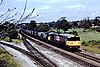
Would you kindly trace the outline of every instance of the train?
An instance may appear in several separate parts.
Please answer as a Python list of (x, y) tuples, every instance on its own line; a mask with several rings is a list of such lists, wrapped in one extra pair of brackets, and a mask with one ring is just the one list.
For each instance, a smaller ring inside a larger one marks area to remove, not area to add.
[(34, 37), (47, 42), (54, 45), (55, 46), (65, 49), (70, 50), (80, 50), (81, 40), (80, 42), (80, 37), (72, 34), (63, 34), (65, 33), (61, 34), (54, 32), (48, 32), (50, 33), (46, 32), (41, 32), (26, 30), (22, 30), (23, 32), (29, 35), (34, 36)]

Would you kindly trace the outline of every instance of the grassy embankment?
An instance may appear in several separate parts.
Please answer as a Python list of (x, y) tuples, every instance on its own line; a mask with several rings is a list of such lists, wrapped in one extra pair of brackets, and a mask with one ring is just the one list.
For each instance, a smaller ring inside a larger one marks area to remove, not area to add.
[[(22, 40), (18, 38), (16, 39), (11, 39), (13, 43), (19, 44), (23, 41)], [(10, 38), (8, 37), (4, 37), (6, 38), (1, 38), (0, 40), (3, 40), (7, 42), (10, 42)]]
[(0, 49), (0, 67), (20, 67), (22, 66), (15, 61), (14, 60), (6, 51), (1, 48)]
[[(21, 65), (19, 64), (16, 61), (14, 61), (14, 59), (12, 58), (12, 56), (9, 55), (5, 50), (2, 49), (2, 48), (0, 48), (0, 67), (21, 67)], [(18, 38), (18, 39), (12, 39), (12, 41), (13, 43), (20, 44), (22, 42), (21, 39)], [(1, 38), (0, 40), (3, 40), (9, 42), (10, 40), (9, 37)], [(3, 65), (4, 65), (4, 66)], [(6, 65), (6, 66), (5, 66)]]
[[(83, 29), (74, 29), (72, 30), (77, 31), (81, 39), (82, 44), (81, 47), (85, 50), (92, 52), (99, 53), (100, 55), (100, 33), (96, 33), (96, 31), (92, 30), (88, 30), (87, 32), (83, 32), (82, 33)], [(70, 31), (72, 31), (71, 29)]]

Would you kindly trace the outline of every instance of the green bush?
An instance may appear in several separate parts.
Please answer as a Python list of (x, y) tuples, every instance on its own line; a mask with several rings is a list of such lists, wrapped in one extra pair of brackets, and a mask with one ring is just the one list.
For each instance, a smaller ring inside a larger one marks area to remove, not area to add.
[(78, 36), (78, 32), (73, 30), (72, 32), (69, 32), (69, 34), (73, 34), (77, 36)]
[(85, 41), (87, 42), (83, 41), (82, 44), (82, 45), (87, 46), (92, 46), (98, 44), (100, 44), (100, 41), (92, 40), (90, 41)]
[(10, 38), (9, 37), (5, 37), (4, 40), (5, 41), (9, 42), (10, 40)]
[(81, 44), (85, 46), (88, 46), (87, 42), (83, 41)]
[(91, 30), (95, 30), (97, 28), (92, 27), (88, 28)]
[(16, 31), (12, 31), (10, 34), (10, 38), (13, 39), (17, 39), (18, 35), (18, 32)]
[(21, 65), (17, 64), (17, 62), (4, 50), (0, 48), (0, 67), (21, 67)]

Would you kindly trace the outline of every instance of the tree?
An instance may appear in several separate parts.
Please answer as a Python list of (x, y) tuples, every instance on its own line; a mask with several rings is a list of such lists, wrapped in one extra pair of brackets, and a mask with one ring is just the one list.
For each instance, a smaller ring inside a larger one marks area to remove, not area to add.
[(100, 26), (100, 17), (98, 16), (96, 17), (95, 18), (93, 24), (96, 26)]
[(37, 24), (35, 20), (31, 20), (28, 26), (29, 26), (29, 30), (32, 30), (33, 32), (33, 34), (36, 29), (37, 25)]
[(69, 24), (65, 17), (61, 17), (59, 20), (58, 19), (56, 23), (55, 23), (53, 27), (59, 29), (64, 29), (62, 30), (67, 31), (69, 27)]
[(84, 29), (83, 32), (85, 32), (87, 28), (88, 29), (93, 25), (90, 23), (89, 16), (86, 20), (86, 17), (81, 24)]
[(78, 27), (78, 24), (76, 20), (74, 23), (73, 21), (73, 27), (76, 28)]
[(35, 29), (37, 26), (36, 21), (32, 20), (31, 22), (30, 20), (29, 29), (31, 30), (35, 30)]
[(53, 27), (54, 23), (56, 22), (54, 21), (50, 22), (48, 24), (50, 28)]
[(49, 26), (47, 24), (41, 23), (37, 26), (37, 31), (41, 32), (45, 32), (49, 31)]

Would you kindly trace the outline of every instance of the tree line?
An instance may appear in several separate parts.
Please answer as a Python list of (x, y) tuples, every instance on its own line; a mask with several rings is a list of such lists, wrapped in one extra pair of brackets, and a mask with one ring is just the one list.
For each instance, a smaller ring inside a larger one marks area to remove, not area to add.
[(66, 17), (62, 17), (56, 21), (49, 22), (43, 23), (44, 22), (38, 23), (37, 24), (35, 20), (30, 21), (30, 23), (24, 23), (27, 25), (24, 27), (30, 30), (34, 30), (41, 31), (46, 32), (44, 31), (49, 31), (51, 28), (59, 30), (60, 29), (61, 29), (65, 32), (66, 30), (67, 32), (70, 27), (70, 29), (75, 28), (84, 28), (83, 32), (85, 32), (87, 28), (88, 30), (91, 26), (92, 27), (93, 24), (95, 28), (95, 26), (100, 26), (100, 17), (98, 16), (93, 19), (89, 19), (89, 17), (86, 18), (82, 20), (78, 21), (68, 21), (67, 22)]

